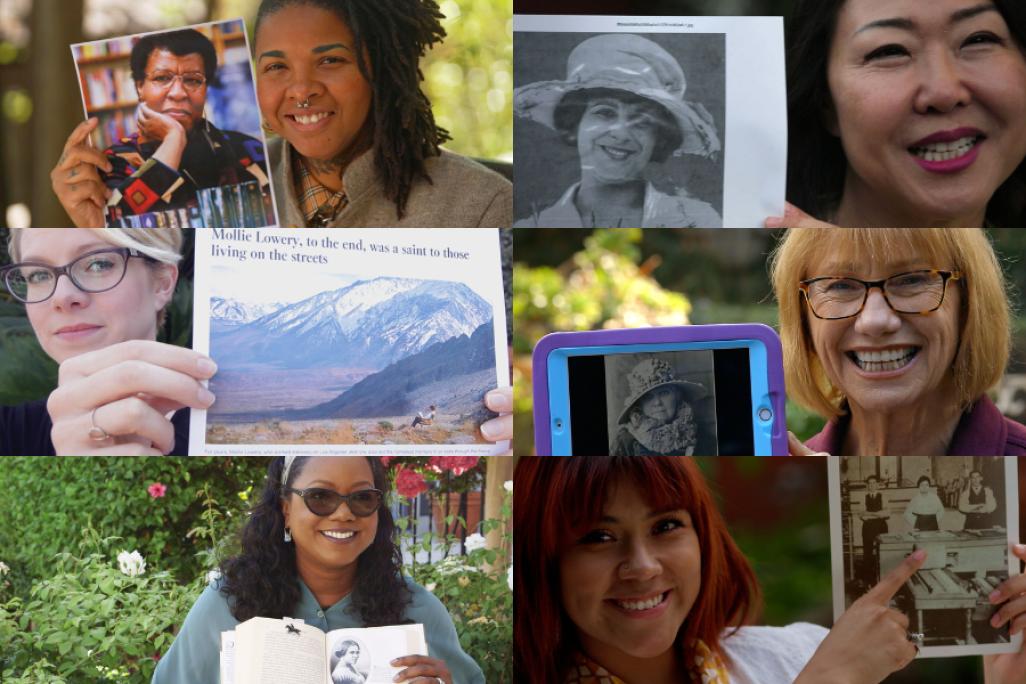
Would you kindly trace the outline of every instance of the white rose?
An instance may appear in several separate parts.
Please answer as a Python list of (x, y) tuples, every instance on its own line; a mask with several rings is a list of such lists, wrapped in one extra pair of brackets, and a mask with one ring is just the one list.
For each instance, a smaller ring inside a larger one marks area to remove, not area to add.
[(509, 480), (504, 482), (503, 486), (506, 491), (510, 493), (514, 492), (513, 491), (513, 480)]
[(478, 533), (473, 533), (466, 538), (465, 542), (465, 546), (468, 553), (485, 548), (487, 544), (487, 542), (484, 536)]
[(212, 584), (221, 578), (221, 573), (219, 569), (216, 568), (209, 571), (206, 576), (207, 582), (208, 584)]
[(119, 564), (120, 571), (127, 576), (134, 577), (140, 575), (145, 571), (146, 565), (145, 561), (138, 551), (133, 551), (130, 553), (126, 551), (122, 551), (118, 555), (117, 559)]
[(6, 564), (4, 562), (0, 562), (0, 576), (8, 575), (10, 571), (10, 567)]

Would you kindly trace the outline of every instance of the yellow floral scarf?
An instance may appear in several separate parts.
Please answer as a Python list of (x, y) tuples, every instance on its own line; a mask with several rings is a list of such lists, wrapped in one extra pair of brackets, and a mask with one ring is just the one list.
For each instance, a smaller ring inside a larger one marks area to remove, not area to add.
[[(689, 681), (695, 684), (730, 684), (726, 667), (721, 657), (700, 640), (696, 640), (692, 646), (693, 660), (688, 672)], [(563, 684), (625, 684), (625, 682), (582, 654), (576, 653), (574, 659), (574, 663)]]

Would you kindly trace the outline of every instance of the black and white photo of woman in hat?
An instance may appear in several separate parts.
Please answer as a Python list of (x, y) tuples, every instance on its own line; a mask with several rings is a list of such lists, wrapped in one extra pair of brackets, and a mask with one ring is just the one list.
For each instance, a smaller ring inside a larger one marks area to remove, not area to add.
[(690, 456), (695, 454), (699, 443), (699, 429), (694, 403), (708, 394), (701, 384), (679, 379), (669, 363), (659, 358), (646, 358), (636, 364), (626, 377), (629, 394), (624, 400), (617, 422), (617, 431), (610, 445), (609, 456), (671, 455)]
[[(682, 64), (665, 48), (646, 37), (633, 34), (606, 34), (589, 37), (576, 45), (567, 59), (565, 80), (542, 80), (514, 88), (514, 111), (520, 125), (528, 119), (556, 132), (562, 143), (576, 150), (580, 176), (552, 205), (536, 197), (517, 199), (515, 227), (721, 227), (720, 213), (707, 201), (691, 194), (668, 170), (668, 161), (676, 158), (718, 160), (723, 145), (713, 117), (702, 103), (685, 99), (688, 84)], [(546, 152), (516, 146), (524, 137), (514, 143), (517, 160)], [(722, 196), (722, 164), (715, 165), (718, 186)], [(554, 178), (550, 167), (545, 179), (551, 184)], [(559, 34), (527, 34), (522, 39), (538, 35), (555, 37)], [(527, 173), (538, 179), (537, 167)], [(673, 36), (690, 40), (696, 36)]]

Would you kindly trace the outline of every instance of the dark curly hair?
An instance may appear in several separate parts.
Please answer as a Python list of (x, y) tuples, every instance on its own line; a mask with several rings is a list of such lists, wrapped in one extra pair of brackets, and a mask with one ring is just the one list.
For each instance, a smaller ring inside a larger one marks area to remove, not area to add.
[(210, 39), (194, 29), (183, 29), (144, 36), (135, 43), (130, 53), (130, 67), (133, 80), (137, 83), (144, 81), (146, 75), (145, 70), (152, 51), (160, 49), (166, 50), (179, 57), (195, 53), (200, 55), (204, 64), (204, 74), (208, 84), (212, 84), (216, 79), (217, 58), (214, 46)]
[[(291, 485), (302, 472), (309, 457), (297, 457), (291, 467), (288, 481), (282, 485), (281, 478), (285, 459), (279, 456), (270, 463), (263, 491), (240, 532), (242, 553), (221, 563), (222, 582), (219, 590), (229, 598), (232, 615), (241, 622), (256, 617), (282, 618), (291, 614), (301, 599), (296, 564), (295, 544), (284, 542), (284, 517), (281, 507), (284, 489)], [(355, 584), (351, 594), (350, 611), (366, 626), (396, 625), (405, 622), (404, 614), (412, 596), (402, 576), (402, 559), (397, 540), (397, 531), (390, 509), (384, 505), (378, 510), (377, 534), (371, 546), (359, 556)], [(387, 493), (390, 484), (379, 458), (368, 458), (375, 488)]]
[(666, 108), (651, 100), (626, 91), (606, 88), (593, 88), (569, 92), (563, 96), (553, 112), (553, 121), (556, 129), (567, 144), (576, 145), (578, 128), (589, 101), (599, 98), (608, 97), (619, 100), (629, 105), (636, 105), (645, 109), (658, 124), (656, 141), (651, 161), (658, 163), (665, 162), (671, 152), (679, 148), (684, 140), (678, 124)]
[[(789, 21), (787, 50), (788, 122), (791, 133), (788, 140), (787, 199), (814, 217), (826, 218), (836, 211), (844, 185), (847, 161), (839, 138), (827, 130), (824, 116), (834, 108), (827, 77), (829, 55), (839, 13), (846, 0), (797, 0)], [(1022, 160), (1014, 172), (994, 193), (986, 209), (986, 224), (994, 226), (1022, 226), (1026, 219), (1026, 160)], [(1019, 0), (993, 0), (994, 5), (1005, 20), (1018, 47), (1026, 52), (1026, 4)]]
[(431, 46), (442, 41), (446, 34), (440, 22), (444, 17), (433, 0), (262, 0), (257, 13), (255, 34), (266, 17), (290, 6), (312, 6), (335, 13), (352, 31), (355, 43), (354, 50), (360, 71), (371, 85), (373, 94), (374, 154), (375, 164), (384, 186), (386, 196), (396, 204), (397, 218), (402, 218), (412, 185), (417, 176), (431, 182), (425, 166), (426, 159), (440, 154), (439, 145), (451, 138), (448, 132), (436, 124), (430, 102), (421, 89), (423, 75), (419, 67), (419, 60)]

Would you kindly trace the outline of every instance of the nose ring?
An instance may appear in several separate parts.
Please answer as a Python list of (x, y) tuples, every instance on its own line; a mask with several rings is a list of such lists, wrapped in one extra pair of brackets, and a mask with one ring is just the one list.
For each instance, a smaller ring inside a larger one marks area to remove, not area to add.
[(311, 104), (309, 100), (309, 98), (307, 98), (302, 101), (297, 103), (297, 108), (301, 108), (304, 109), (309, 108)]

